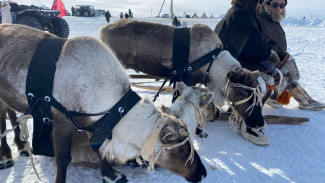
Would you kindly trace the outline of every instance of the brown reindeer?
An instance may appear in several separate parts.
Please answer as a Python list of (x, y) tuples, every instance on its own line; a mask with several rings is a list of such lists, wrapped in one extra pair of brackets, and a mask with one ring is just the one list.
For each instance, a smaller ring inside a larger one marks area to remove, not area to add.
[[(129, 20), (120, 20), (103, 27), (100, 31), (100, 38), (105, 44), (109, 46), (124, 67), (133, 69), (151, 75), (165, 77), (172, 73), (172, 69), (174, 32), (176, 28), (168, 25), (141, 21)], [(259, 73), (250, 71), (241, 67), (240, 63), (232, 57), (228, 51), (223, 51), (218, 55), (211, 57), (211, 61), (213, 60), (209, 74), (210, 81), (207, 85), (209, 91), (214, 92), (216, 96), (214, 102), (222, 107), (227, 99), (235, 111), (243, 119), (248, 127), (248, 131), (252, 129), (256, 131), (250, 134), (252, 136), (263, 136), (262, 140), (254, 143), (261, 145), (267, 145), (270, 139), (258, 129), (265, 125), (261, 110), (262, 108), (261, 103), (256, 101), (261, 100), (261, 95), (256, 92), (261, 85), (258, 81)], [(222, 43), (216, 34), (207, 26), (200, 24), (194, 24), (190, 29), (189, 63), (190, 63), (209, 53), (217, 48), (222, 49)], [(206, 65), (192, 73), (187, 82), (188, 84), (193, 85), (197, 83), (201, 83), (205, 84), (205, 74), (208, 68), (209, 64)]]
[[(115, 163), (123, 163), (140, 155), (145, 145), (149, 135), (153, 134), (157, 138), (156, 143), (167, 149), (162, 156), (157, 157), (156, 164), (182, 176), (191, 182), (200, 182), (206, 175), (206, 170), (199, 157), (190, 142), (186, 126), (181, 120), (163, 113), (155, 108), (154, 104), (149, 99), (141, 99), (120, 121), (112, 130), (112, 140), (106, 140), (100, 148), (98, 154), (103, 181), (127, 182), (126, 177), (110, 166)], [(57, 63), (53, 83), (52, 100), (55, 99), (69, 111), (73, 111), (85, 113), (99, 113), (111, 109), (123, 96), (131, 88), (130, 83), (127, 75), (109, 48), (96, 39), (88, 37), (78, 37), (67, 40), (64, 44)], [(54, 38), (53, 35), (25, 26), (2, 24), (0, 28), (0, 99), (7, 106), (19, 112), (23, 112), (29, 107), (25, 93), (28, 68), (34, 53), (41, 41), (50, 37)], [(52, 107), (53, 123), (53, 130), (52, 135), (54, 147), (56, 166), (56, 183), (65, 182), (68, 165), (72, 158), (71, 154), (72, 138), (77, 129), (66, 116), (67, 115)], [(104, 115), (75, 118), (79, 126), (84, 127), (91, 125)], [(159, 126), (158, 131), (151, 133), (153, 126)], [(188, 162), (189, 157), (194, 160)]]

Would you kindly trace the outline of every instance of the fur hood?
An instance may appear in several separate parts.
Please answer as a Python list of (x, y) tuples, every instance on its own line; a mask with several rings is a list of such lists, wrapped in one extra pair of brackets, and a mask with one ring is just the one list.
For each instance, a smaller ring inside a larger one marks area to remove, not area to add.
[(261, 6), (259, 10), (258, 15), (265, 18), (269, 20), (271, 20), (275, 22), (280, 22), (284, 19), (286, 18), (286, 9), (284, 9), (284, 10), (281, 14), (272, 8), (268, 5), (267, 6), (267, 1), (264, 1)]

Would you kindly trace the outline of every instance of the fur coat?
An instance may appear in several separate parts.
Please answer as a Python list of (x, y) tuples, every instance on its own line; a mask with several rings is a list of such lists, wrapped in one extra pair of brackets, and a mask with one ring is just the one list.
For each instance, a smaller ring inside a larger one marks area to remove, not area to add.
[(242, 67), (246, 68), (250, 70), (255, 71), (253, 70), (265, 71), (264, 65), (263, 67), (260, 62), (265, 61), (269, 61), (273, 63), (270, 59), (271, 52), (271, 48), (265, 40), (260, 30), (259, 22), (255, 13), (236, 4), (228, 10), (225, 16), (216, 26), (215, 31), (221, 40), (224, 46), (224, 49), (228, 50), (231, 54), (234, 57), (241, 63)]
[(260, 22), (261, 28), (262, 33), (265, 38), (270, 46), (271, 46), (272, 51), (273, 50), (279, 55), (280, 59), (283, 59), (287, 51), (287, 47), (286, 36), (284, 31), (280, 23), (286, 16), (286, 12), (285, 8), (284, 10), (281, 14), (275, 10), (270, 7), (265, 1), (260, 8), (258, 15), (258, 18)]

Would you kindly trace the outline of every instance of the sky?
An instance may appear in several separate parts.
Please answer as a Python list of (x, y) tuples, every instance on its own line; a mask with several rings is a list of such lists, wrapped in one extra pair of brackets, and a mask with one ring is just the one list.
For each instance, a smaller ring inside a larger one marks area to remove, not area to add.
[[(164, 0), (63, 0), (67, 10), (71, 11), (71, 7), (80, 4), (87, 4), (94, 5), (95, 9), (100, 9), (109, 10), (113, 16), (118, 16), (120, 12), (127, 12), (130, 7), (136, 17), (146, 17), (157, 16)], [(181, 16), (185, 13), (192, 15), (196, 12), (199, 17), (205, 12), (209, 17), (212, 13), (215, 17), (225, 13), (230, 7), (231, 0), (174, 0), (174, 12), (177, 16)], [(314, 17), (325, 18), (325, 0), (315, 0), (311, 1), (299, 0), (295, 0), (293, 1), (288, 1), (287, 14), (288, 17), (300, 18), (307, 17)], [(27, 4), (33, 2), (42, 2), (45, 6), (51, 7), (53, 0), (13, 0), (20, 3)], [(161, 12), (161, 14), (169, 13), (170, 3), (171, 5), (171, 0), (166, 0)]]

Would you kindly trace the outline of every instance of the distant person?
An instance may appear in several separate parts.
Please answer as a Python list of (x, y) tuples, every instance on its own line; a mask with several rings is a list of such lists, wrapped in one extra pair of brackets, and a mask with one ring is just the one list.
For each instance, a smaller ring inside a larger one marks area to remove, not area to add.
[(129, 17), (132, 18), (133, 18), (133, 12), (132, 14), (131, 9), (129, 9)]
[(124, 15), (122, 11), (120, 14), (120, 19), (124, 19), (123, 18)]
[(125, 13), (125, 18), (128, 19), (129, 17), (128, 13)]
[(7, 23), (12, 24), (12, 17), (10, 12), (11, 6), (9, 5), (10, 4), (4, 1), (2, 1), (1, 4), (1, 11), (2, 19), (2, 23)]
[(73, 16), (75, 16), (75, 9), (73, 5), (71, 8), (72, 17)]
[(180, 27), (181, 25), (181, 23), (179, 19), (178, 20), (176, 16), (175, 16), (172, 22), (172, 25), (176, 27)]
[(107, 23), (111, 22), (110, 21), (111, 15), (108, 9), (105, 13), (105, 15)]
[[(287, 0), (268, 0), (263, 2), (260, 9), (258, 13), (258, 17), (261, 27), (262, 33), (268, 42), (272, 49), (277, 53), (281, 60), (283, 60), (287, 54), (287, 47), (286, 36), (284, 31), (280, 23), (286, 16), (286, 12)], [(297, 87), (289, 91), (289, 92), (299, 104), (298, 108), (308, 110), (322, 110), (325, 108), (325, 104), (321, 102), (315, 100), (304, 90), (299, 83)], [(267, 103), (273, 107), (282, 107), (282, 105), (275, 100), (269, 99)], [(296, 62), (293, 58), (290, 62)]]

